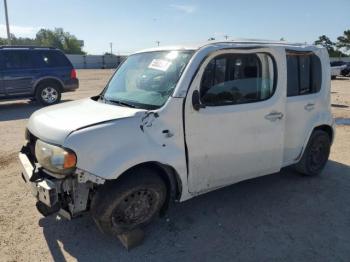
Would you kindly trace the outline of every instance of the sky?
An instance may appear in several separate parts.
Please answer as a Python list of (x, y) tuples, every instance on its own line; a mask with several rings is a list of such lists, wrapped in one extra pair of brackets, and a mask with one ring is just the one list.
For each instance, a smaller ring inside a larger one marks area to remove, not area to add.
[[(127, 54), (142, 49), (157, 46), (157, 40), (162, 45), (171, 45), (181, 43), (203, 42), (212, 37), (221, 40), (226, 35), (231, 39), (240, 38), (278, 40), (283, 37), (287, 41), (312, 43), (321, 35), (325, 34), (335, 41), (338, 36), (342, 35), (344, 30), (350, 29), (350, 0), (223, 0), (193, 0), (189, 1), (169, 0), (129, 0), (125, 1), (113, 0), (18, 0), (7, 0), (11, 33), (23, 37), (34, 37), (36, 32), (41, 28), (53, 29), (59, 26), (84, 41), (84, 50), (89, 54), (102, 54), (110, 50), (110, 42), (113, 42), (113, 54)], [(4, 6), (0, 0), (0, 37), (6, 37)]]

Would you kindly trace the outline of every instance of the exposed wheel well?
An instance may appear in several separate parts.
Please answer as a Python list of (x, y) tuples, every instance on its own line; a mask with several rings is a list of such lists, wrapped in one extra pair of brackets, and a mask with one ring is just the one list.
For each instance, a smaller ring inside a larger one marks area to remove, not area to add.
[(332, 127), (328, 125), (323, 125), (315, 127), (313, 131), (316, 130), (321, 130), (325, 132), (329, 135), (330, 141), (333, 141), (333, 136), (334, 136)]
[(161, 211), (162, 215), (167, 209), (171, 201), (179, 199), (181, 195), (181, 191), (182, 187), (181, 181), (177, 173), (173, 167), (159, 163), (160, 162), (146, 162), (137, 165), (125, 171), (122, 175), (117, 178), (117, 180), (119, 179), (128, 173), (132, 170), (137, 168), (138, 169), (144, 167), (150, 168), (152, 169), (159, 175), (166, 185), (167, 191), (167, 195), (166, 200), (163, 207), (162, 207)]
[(38, 82), (35, 87), (35, 94), (37, 90), (37, 89), (40, 85), (47, 84), (53, 84), (59, 87), (61, 92), (63, 91), (63, 86), (61, 82), (55, 79), (51, 78), (45, 78), (47, 79), (43, 79)]

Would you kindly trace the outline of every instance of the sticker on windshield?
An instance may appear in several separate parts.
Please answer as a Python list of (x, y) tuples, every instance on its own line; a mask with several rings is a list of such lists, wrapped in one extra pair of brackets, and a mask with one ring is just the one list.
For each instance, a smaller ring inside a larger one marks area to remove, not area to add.
[(170, 66), (172, 63), (170, 61), (159, 59), (153, 59), (151, 63), (149, 64), (148, 68), (150, 68), (162, 71), (167, 71)]

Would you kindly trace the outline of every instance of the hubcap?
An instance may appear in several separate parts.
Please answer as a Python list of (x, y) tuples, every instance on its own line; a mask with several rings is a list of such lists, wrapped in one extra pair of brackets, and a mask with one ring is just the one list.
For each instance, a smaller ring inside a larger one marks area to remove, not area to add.
[(52, 87), (47, 87), (42, 90), (41, 95), (42, 98), (45, 102), (50, 104), (55, 102), (56, 101), (58, 97), (58, 93), (56, 89)]
[(144, 222), (152, 217), (157, 208), (158, 194), (154, 190), (150, 189), (139, 189), (127, 195), (118, 205), (113, 212), (112, 217), (112, 223), (116, 225), (136, 225)]

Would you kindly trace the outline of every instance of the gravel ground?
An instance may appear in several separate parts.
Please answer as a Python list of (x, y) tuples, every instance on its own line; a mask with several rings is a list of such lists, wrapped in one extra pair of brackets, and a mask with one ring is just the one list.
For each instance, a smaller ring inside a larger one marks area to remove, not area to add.
[[(171, 207), (166, 217), (160, 219), (146, 228), (146, 238), (144, 244), (128, 252), (122, 248), (120, 243), (113, 238), (99, 233), (92, 220), (88, 216), (71, 221), (60, 220), (56, 217), (43, 218), (35, 209), (35, 201), (25, 186), (21, 178), (17, 154), (24, 140), (24, 130), (28, 117), (40, 107), (25, 100), (0, 103), (0, 249), (0, 261), (123, 261), (221, 261), (225, 260), (252, 261), (350, 261), (350, 255), (350, 83), (350, 79), (343, 78), (332, 82), (332, 109), (338, 123), (336, 137), (332, 150), (330, 160), (322, 174), (314, 178), (305, 178), (288, 169), (279, 173), (243, 182), (218, 190)], [(114, 71), (111, 70), (82, 70), (77, 72), (81, 82), (79, 91), (62, 95), (64, 102), (98, 94)]]

